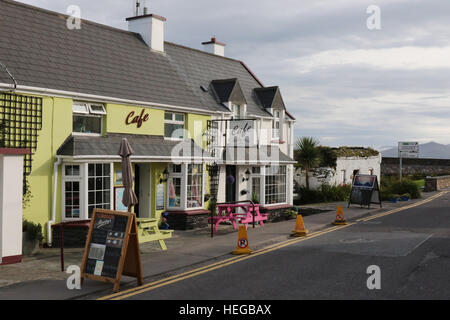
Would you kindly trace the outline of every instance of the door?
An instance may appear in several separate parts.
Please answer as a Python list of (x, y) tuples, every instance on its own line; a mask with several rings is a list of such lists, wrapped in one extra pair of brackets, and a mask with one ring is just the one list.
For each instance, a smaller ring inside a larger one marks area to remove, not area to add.
[(232, 202), (236, 201), (236, 183), (237, 185), (236, 176), (236, 166), (226, 166), (226, 202)]
[(151, 169), (150, 164), (136, 164), (135, 179), (135, 191), (138, 198), (139, 203), (135, 208), (135, 212), (138, 218), (149, 218), (152, 216), (151, 207), (151, 176), (150, 171)]

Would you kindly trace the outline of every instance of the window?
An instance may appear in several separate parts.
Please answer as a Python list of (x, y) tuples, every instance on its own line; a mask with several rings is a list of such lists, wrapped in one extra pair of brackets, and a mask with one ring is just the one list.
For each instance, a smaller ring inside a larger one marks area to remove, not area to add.
[(274, 118), (272, 126), (272, 138), (275, 139), (279, 139), (280, 137), (280, 118), (281, 112), (279, 111), (275, 111), (274, 114)]
[(197, 208), (202, 207), (203, 203), (203, 164), (188, 164), (187, 185), (187, 208)]
[(182, 166), (180, 165), (172, 165), (170, 169), (170, 176), (168, 181), (169, 191), (168, 190), (169, 198), (169, 202), (168, 207), (171, 208), (180, 208), (181, 206), (181, 195), (182, 177), (181, 172), (182, 174)]
[(240, 119), (241, 117), (241, 107), (240, 105), (232, 104), (233, 119)]
[(106, 115), (106, 111), (103, 105), (99, 104), (91, 104), (87, 103), (75, 102), (73, 105), (73, 132), (81, 134), (93, 134), (98, 135), (102, 133), (102, 127), (103, 115)]
[(108, 162), (107, 164), (88, 164), (88, 217), (91, 218), (92, 213), (95, 208), (111, 209), (111, 166)]
[(260, 177), (252, 177), (252, 192), (251, 199), (259, 203), (260, 201)]
[(63, 184), (64, 188), (64, 215), (65, 219), (76, 219), (80, 218), (80, 198), (81, 194), (80, 187), (81, 182), (80, 169), (80, 165), (67, 165), (64, 169), (64, 180)]
[(374, 175), (374, 169), (369, 169), (369, 173), (370, 175)]
[(266, 166), (265, 183), (265, 204), (285, 203), (287, 198), (286, 197), (286, 166), (282, 166), (278, 167), (274, 166)]
[(184, 131), (185, 115), (176, 113), (165, 112), (164, 131), (164, 135), (166, 138), (179, 139), (184, 139)]
[(341, 170), (342, 174), (342, 184), (346, 184), (346, 170)]

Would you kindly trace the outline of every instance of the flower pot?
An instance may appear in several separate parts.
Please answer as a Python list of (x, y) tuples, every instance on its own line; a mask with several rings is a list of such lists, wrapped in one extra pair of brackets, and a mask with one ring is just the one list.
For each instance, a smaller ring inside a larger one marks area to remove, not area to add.
[(23, 232), (22, 235), (22, 254), (25, 255), (33, 255), (39, 252), (39, 240), (35, 239), (33, 240), (29, 240), (26, 232)]
[(409, 201), (410, 200), (409, 197), (401, 197), (400, 200), (403, 201)]
[(396, 198), (391, 198), (388, 200), (392, 203), (397, 203), (398, 201), (398, 199)]

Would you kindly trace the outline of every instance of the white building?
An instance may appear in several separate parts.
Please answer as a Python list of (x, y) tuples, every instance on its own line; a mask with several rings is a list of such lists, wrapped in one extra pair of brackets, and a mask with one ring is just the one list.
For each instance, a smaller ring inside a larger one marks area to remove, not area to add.
[[(319, 189), (324, 184), (335, 185), (352, 184), (353, 178), (355, 174), (361, 174), (376, 175), (380, 182), (381, 164), (382, 159), (381, 154), (375, 155), (372, 149), (354, 148), (345, 148), (345, 150), (352, 150), (364, 154), (367, 150), (367, 156), (360, 155), (350, 156), (338, 156), (336, 159), (336, 168), (328, 167), (317, 168), (310, 171), (309, 180), (310, 189)], [(296, 168), (294, 180), (301, 186), (306, 186), (305, 171), (300, 168)], [(345, 153), (338, 150), (344, 150), (341, 148), (336, 149), (338, 154), (342, 154)]]

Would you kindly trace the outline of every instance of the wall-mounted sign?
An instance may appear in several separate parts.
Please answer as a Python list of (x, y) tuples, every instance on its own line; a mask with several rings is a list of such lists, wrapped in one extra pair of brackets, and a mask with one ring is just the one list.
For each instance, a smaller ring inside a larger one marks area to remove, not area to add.
[(158, 184), (156, 188), (156, 210), (164, 210), (164, 184)]
[(145, 112), (145, 109), (142, 109), (141, 113), (136, 115), (134, 111), (130, 112), (126, 118), (125, 122), (127, 125), (136, 124), (138, 129), (139, 128), (142, 126), (143, 122), (145, 122), (149, 120), (149, 114)]
[(234, 120), (229, 122), (228, 126), (227, 139), (227, 146), (252, 146), (254, 143), (254, 130), (255, 132), (254, 124), (254, 120)]

